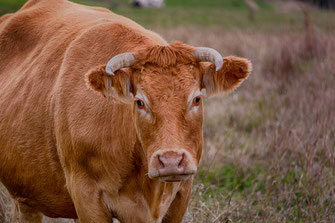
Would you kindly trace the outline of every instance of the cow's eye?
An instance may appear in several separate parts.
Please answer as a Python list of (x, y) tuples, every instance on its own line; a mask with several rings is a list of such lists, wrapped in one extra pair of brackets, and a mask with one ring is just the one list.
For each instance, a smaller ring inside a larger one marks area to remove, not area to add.
[(200, 104), (201, 98), (202, 97), (198, 96), (194, 98), (193, 101), (193, 106), (198, 106)]
[(145, 105), (143, 101), (139, 99), (137, 99), (136, 102), (138, 108), (140, 109), (144, 109)]

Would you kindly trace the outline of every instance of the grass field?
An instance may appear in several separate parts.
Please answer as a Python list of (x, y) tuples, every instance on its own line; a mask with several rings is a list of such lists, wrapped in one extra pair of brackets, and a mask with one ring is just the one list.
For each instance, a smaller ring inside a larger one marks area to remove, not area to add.
[[(184, 220), (185, 223), (222, 222), (335, 222), (335, 34), (335, 13), (309, 8), (306, 18), (297, 3), (287, 1), (283, 2), (259, 1), (260, 9), (255, 17), (255, 21), (249, 20), (247, 7), (240, 0), (218, 1), (187, 0), (183, 1), (171, 0), (166, 2), (167, 7), (163, 9), (129, 9), (123, 0), (114, 11), (127, 16), (156, 31), (169, 41), (180, 40), (192, 45), (213, 47), (224, 55), (235, 55), (249, 58), (253, 64), (253, 73), (245, 83), (237, 91), (223, 97), (206, 100), (204, 132), (205, 145), (199, 172), (194, 182), (193, 193), (189, 208)], [(0, 188), (0, 222), (7, 222), (9, 217), (10, 202), (5, 190)], [(1, 0), (0, 4), (2, 12), (16, 9), (20, 4), (9, 4), (9, 0)], [(108, 6), (105, 2), (98, 3)]]

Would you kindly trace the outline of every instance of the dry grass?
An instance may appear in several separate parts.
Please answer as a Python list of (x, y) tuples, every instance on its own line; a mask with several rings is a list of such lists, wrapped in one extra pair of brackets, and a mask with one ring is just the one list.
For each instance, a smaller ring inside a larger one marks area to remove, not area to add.
[[(335, 35), (319, 30), (308, 23), (301, 32), (288, 30), (282, 34), (257, 33), (237, 31), (226, 33), (220, 29), (212, 28), (199, 30), (195, 28), (179, 28), (159, 31), (163, 36), (172, 41), (177, 39), (198, 46), (208, 46), (219, 50), (224, 55), (236, 55), (250, 58), (255, 68), (253, 73), (243, 86), (235, 92), (223, 98), (214, 98), (206, 101), (206, 110), (204, 131), (205, 145), (200, 171), (194, 185), (192, 199), (184, 222), (327, 222), (335, 222), (335, 67)], [(7, 222), (10, 208), (6, 193), (0, 189), (0, 222)]]
[(0, 184), (0, 222), (5, 222), (9, 221), (10, 217), (10, 209), (11, 203), (9, 199), (7, 191), (3, 188), (1, 187), (2, 185)]
[(206, 144), (201, 165), (202, 169), (194, 186), (193, 198), (184, 222), (335, 222), (335, 72), (335, 35), (319, 30), (306, 21), (305, 28), (299, 33), (277, 35), (241, 32), (227, 33), (214, 29), (205, 32), (189, 29), (180, 29), (164, 33), (172, 39), (181, 39), (198, 46), (210, 46), (220, 50), (225, 55), (233, 54), (250, 58), (254, 66), (253, 74), (240, 89), (227, 97), (208, 100), (206, 107), (205, 127), (205, 136)]

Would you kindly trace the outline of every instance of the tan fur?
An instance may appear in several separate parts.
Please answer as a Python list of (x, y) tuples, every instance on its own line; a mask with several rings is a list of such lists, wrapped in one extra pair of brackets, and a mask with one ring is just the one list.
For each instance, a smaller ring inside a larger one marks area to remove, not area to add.
[[(135, 53), (135, 57), (140, 67), (146, 64), (151, 63), (165, 68), (169, 66), (173, 66), (177, 64), (182, 64), (180, 63), (187, 64), (194, 63), (198, 60), (192, 54), (195, 48), (191, 46), (186, 45), (177, 41), (167, 45), (163, 46), (157, 45), (151, 46), (147, 46)], [(137, 67), (134, 64), (133, 67)]]
[[(186, 210), (191, 190), (192, 177), (183, 182), (167, 183), (147, 177), (149, 161), (154, 152), (165, 149), (185, 149), (196, 164), (200, 161), (202, 147), (202, 102), (196, 112), (187, 112), (190, 94), (197, 89), (210, 87), (213, 94), (234, 89), (251, 71), (246, 60), (232, 57), (224, 58), (225, 64), (221, 71), (214, 72), (191, 55), (194, 47), (175, 42), (169, 45), (158, 35), (123, 17), (101, 8), (83, 6), (63, 0), (30, 0), (18, 12), (0, 17), (0, 179), (15, 200), (19, 203), (20, 217), (24, 222), (39, 221), (41, 213), (50, 217), (79, 218), (81, 223), (90, 222), (104, 223), (116, 218), (123, 222), (180, 222)], [(123, 52), (133, 52), (137, 61), (132, 67), (118, 70), (112, 78), (105, 73), (104, 68), (110, 58)], [(139, 90), (150, 100), (150, 118), (144, 119), (135, 104), (134, 97)]]

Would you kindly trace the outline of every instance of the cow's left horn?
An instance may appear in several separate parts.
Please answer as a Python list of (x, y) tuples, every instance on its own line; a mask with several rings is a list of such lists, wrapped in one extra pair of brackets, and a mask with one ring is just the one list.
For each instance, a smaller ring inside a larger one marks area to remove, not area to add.
[(120, 68), (124, 68), (129, 67), (135, 62), (135, 58), (132, 53), (122, 53), (124, 54), (119, 54), (110, 59), (107, 64), (105, 69), (106, 73), (110, 75), (114, 75), (114, 72), (120, 69)]
[(222, 68), (223, 64), (223, 59), (220, 53), (215, 50), (211, 48), (203, 47), (198, 47), (193, 51), (193, 55), (199, 59), (201, 61), (205, 61), (214, 63), (216, 67), (216, 71), (220, 70)]

